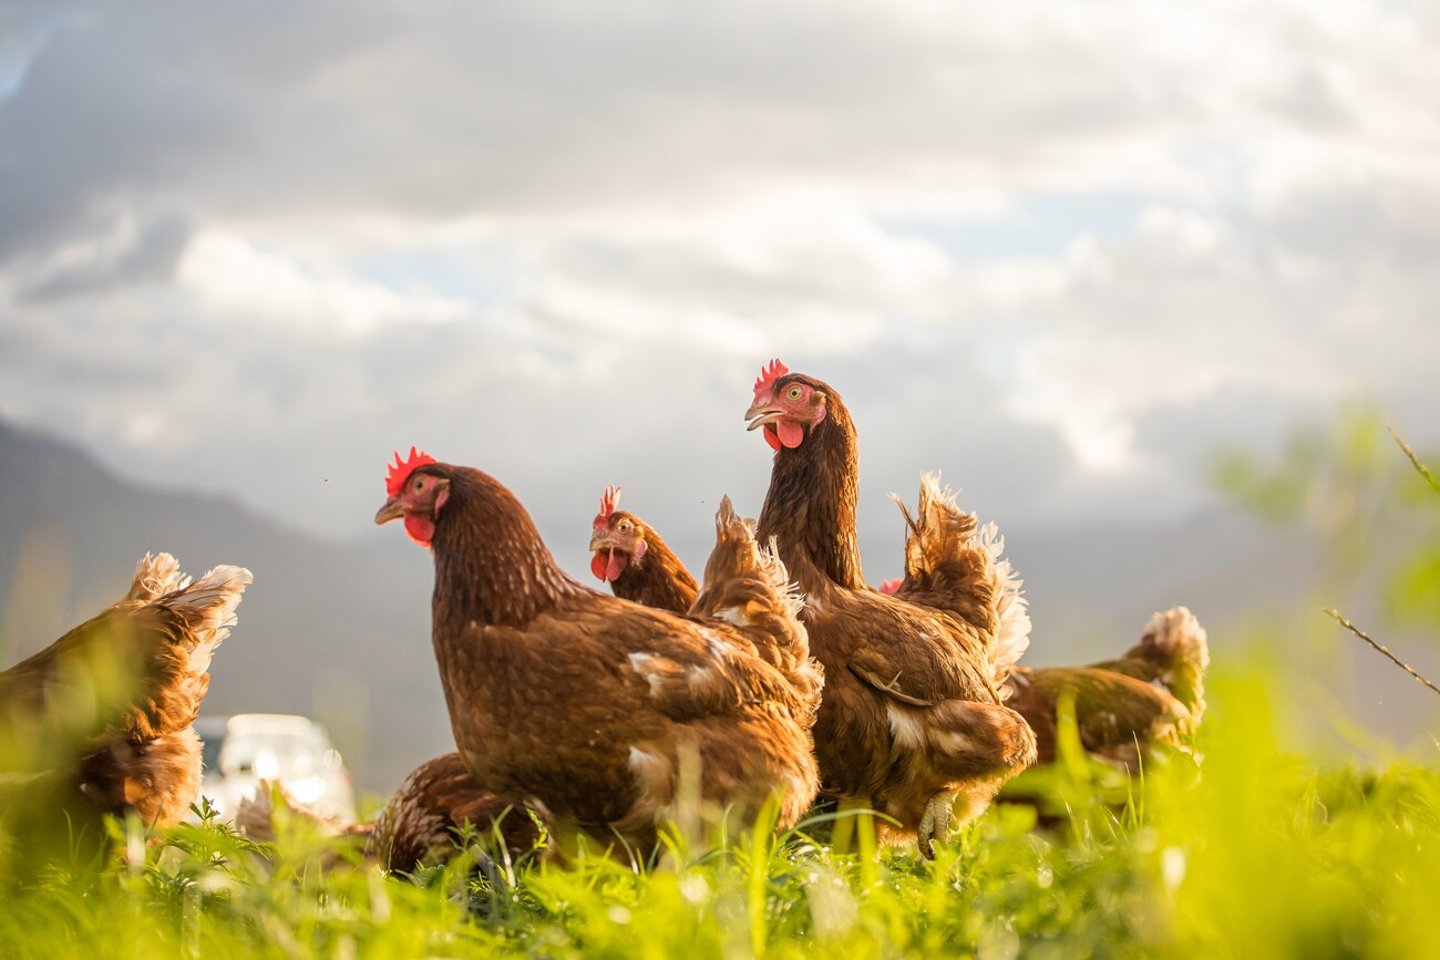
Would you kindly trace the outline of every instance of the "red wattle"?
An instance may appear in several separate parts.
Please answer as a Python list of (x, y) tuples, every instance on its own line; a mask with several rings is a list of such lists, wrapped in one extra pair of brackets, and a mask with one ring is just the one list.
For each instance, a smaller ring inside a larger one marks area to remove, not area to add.
[(618, 578), (627, 566), (629, 559), (629, 555), (620, 550), (610, 550), (609, 562), (606, 572), (606, 579), (612, 582)]
[(777, 421), (778, 439), (785, 447), (793, 449), (801, 445), (804, 438), (803, 428), (796, 422), (786, 419)]
[(433, 539), (434, 531), (434, 523), (429, 517), (416, 513), (406, 512), (403, 518), (405, 530), (412, 540), (423, 547), (430, 547)]
[(778, 451), (781, 447), (781, 443), (776, 431), (774, 423), (764, 425), (762, 432), (767, 443), (773, 450)]
[(606, 574), (607, 565), (605, 554), (610, 551), (598, 550), (592, 554), (591, 569), (594, 576), (603, 582), (607, 579)]

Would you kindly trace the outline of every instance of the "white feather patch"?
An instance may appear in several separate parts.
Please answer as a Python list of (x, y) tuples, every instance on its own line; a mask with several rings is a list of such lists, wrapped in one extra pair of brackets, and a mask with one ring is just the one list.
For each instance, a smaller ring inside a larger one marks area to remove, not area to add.
[(748, 627), (750, 624), (750, 620), (740, 607), (728, 607), (718, 610), (713, 614), (714, 618), (727, 622), (739, 627)]
[(632, 670), (638, 675), (646, 680), (652, 697), (659, 696), (663, 682), (661, 674), (654, 664), (657, 655), (645, 652), (636, 652), (628, 655), (628, 661)]
[(962, 756), (972, 753), (975, 748), (975, 742), (970, 736), (954, 731), (938, 731), (934, 738), (937, 746), (940, 751), (951, 756)]
[(697, 625), (698, 632), (706, 639), (707, 648), (711, 655), (717, 658), (725, 658), (734, 655), (736, 648), (729, 640), (710, 628), (701, 625)]
[(136, 565), (128, 598), (132, 600), (152, 601), (172, 592), (183, 589), (190, 584), (191, 578), (182, 571), (175, 557), (165, 552), (153, 555), (147, 552)]
[(1011, 669), (1021, 658), (1030, 645), (1031, 620), (1028, 614), (1028, 601), (1022, 594), (1023, 582), (1009, 560), (1000, 558), (1004, 548), (1004, 539), (992, 521), (984, 525), (979, 532), (979, 539), (994, 564), (992, 579), (995, 589), (995, 608), (997, 616), (995, 639), (990, 649), (990, 658), (995, 682), (1002, 687), (1006, 684)]
[(897, 743), (908, 748), (917, 749), (926, 742), (926, 727), (922, 719), (913, 711), (907, 710), (887, 701), (886, 706), (887, 718), (892, 735)]
[(694, 665), (687, 669), (687, 683), (692, 693), (697, 693), (698, 689), (715, 681), (718, 675), (713, 666)]

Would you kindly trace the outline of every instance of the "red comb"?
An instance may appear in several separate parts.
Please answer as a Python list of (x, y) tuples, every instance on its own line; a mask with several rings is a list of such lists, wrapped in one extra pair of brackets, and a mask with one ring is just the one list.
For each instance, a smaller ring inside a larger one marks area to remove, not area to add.
[(773, 358), (768, 366), (762, 367), (761, 375), (755, 382), (754, 389), (757, 393), (764, 388), (771, 386), (781, 377), (789, 373), (789, 369), (777, 358)]
[(386, 478), (387, 494), (392, 497), (397, 495), (413, 471), (419, 467), (437, 462), (433, 457), (421, 451), (412, 445), (409, 457), (402, 461), (399, 451), (395, 451), (395, 463), (390, 466)]
[(621, 491), (621, 486), (611, 484), (606, 487), (600, 502), (600, 511), (596, 518), (597, 522), (606, 521), (616, 509)]

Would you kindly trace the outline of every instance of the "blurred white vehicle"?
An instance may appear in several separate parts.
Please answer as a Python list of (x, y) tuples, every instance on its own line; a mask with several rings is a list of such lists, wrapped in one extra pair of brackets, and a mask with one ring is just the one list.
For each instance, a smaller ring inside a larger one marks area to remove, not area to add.
[(241, 800), (255, 795), (260, 780), (278, 781), (296, 802), (324, 816), (338, 817), (348, 822), (355, 819), (354, 789), (340, 753), (334, 749), (324, 728), (308, 718), (296, 715), (254, 713), (220, 717), (199, 717), (194, 725), (203, 742), (204, 775), (200, 793), (209, 798), (223, 819), (233, 819)]

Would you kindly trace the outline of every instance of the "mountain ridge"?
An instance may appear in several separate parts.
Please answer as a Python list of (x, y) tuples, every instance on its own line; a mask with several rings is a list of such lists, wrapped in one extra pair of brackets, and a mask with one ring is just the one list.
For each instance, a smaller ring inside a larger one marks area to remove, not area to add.
[[(0, 524), (7, 548), (0, 550), (1, 646), (6, 664), (39, 649), (125, 592), (135, 561), (146, 551), (171, 551), (194, 576), (219, 563), (244, 564), (255, 573), (230, 639), (216, 653), (206, 713), (266, 711), (307, 713), (327, 724), (361, 784), (387, 790), (420, 761), (453, 748), (443, 698), (429, 646), (430, 562), (420, 551), (385, 551), (355, 544), (331, 544), (291, 530), (224, 497), (146, 489), (118, 477), (76, 447), (0, 422)], [(377, 717), (404, 721), (375, 724)]]

